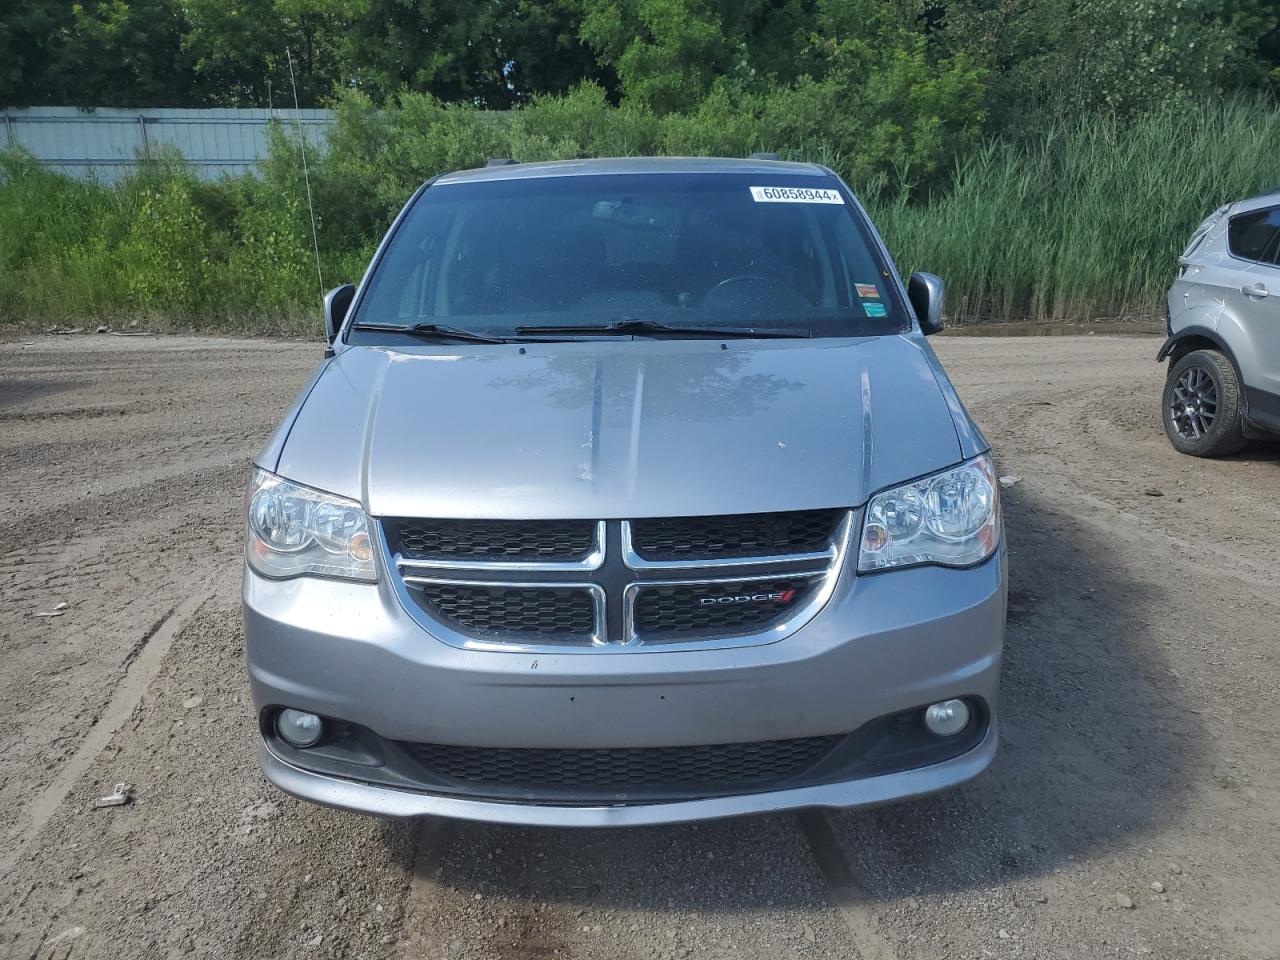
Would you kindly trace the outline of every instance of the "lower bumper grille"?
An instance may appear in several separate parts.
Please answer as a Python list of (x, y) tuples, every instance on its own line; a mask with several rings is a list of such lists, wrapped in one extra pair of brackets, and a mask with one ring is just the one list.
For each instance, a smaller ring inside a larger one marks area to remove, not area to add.
[(297, 750), (279, 738), (274, 727), (274, 708), (260, 714), (260, 728), (272, 751), (291, 764), (319, 774), (433, 794), (494, 801), (578, 805), (659, 803), (795, 789), (919, 768), (963, 755), (981, 743), (989, 729), (989, 712), (983, 700), (968, 699), (973, 718), (965, 731), (945, 739), (930, 734), (922, 721), (922, 707), (882, 716), (847, 734), (775, 740), (702, 745), (617, 748), (548, 748), (463, 746), (388, 740), (357, 724), (329, 717), (323, 718), (326, 733), (315, 747)]
[(804, 774), (841, 742), (839, 735), (786, 740), (679, 747), (615, 749), (535, 749), (462, 747), (432, 744), (400, 744), (431, 777), (484, 789), (580, 793), (585, 790), (610, 795), (638, 792), (671, 795), (762, 790)]

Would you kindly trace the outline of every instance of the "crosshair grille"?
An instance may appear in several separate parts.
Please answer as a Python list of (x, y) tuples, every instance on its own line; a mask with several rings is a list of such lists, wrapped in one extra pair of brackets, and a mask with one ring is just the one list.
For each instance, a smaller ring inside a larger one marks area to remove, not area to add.
[(831, 593), (853, 522), (848, 510), (814, 510), (732, 517), (664, 518), (629, 521), (385, 520), (382, 528), (396, 587), (409, 612), (442, 641), (465, 647), (475, 640), (525, 650), (542, 645), (599, 650), (670, 644), (684, 649), (711, 644), (731, 646), (777, 640), (808, 622)]

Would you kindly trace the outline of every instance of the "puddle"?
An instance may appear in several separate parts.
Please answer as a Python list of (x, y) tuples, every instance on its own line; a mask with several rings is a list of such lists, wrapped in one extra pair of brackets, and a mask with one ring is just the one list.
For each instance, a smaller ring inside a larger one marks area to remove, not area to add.
[(1164, 319), (1146, 320), (1055, 322), (974, 322), (945, 327), (940, 336), (979, 337), (1074, 336), (1101, 335), (1126, 335), (1163, 336), (1165, 332)]

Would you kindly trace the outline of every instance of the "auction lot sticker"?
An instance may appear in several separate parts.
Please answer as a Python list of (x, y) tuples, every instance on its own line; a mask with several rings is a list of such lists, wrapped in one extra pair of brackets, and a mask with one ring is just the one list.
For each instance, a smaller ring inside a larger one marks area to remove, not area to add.
[(843, 196), (837, 190), (821, 188), (777, 187), (751, 186), (750, 190), (754, 202), (782, 202), (805, 203), (844, 204)]

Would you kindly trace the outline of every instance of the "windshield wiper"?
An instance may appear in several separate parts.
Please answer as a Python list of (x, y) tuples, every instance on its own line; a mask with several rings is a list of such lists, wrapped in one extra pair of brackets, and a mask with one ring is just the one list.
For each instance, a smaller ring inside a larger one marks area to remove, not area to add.
[(371, 322), (356, 322), (351, 329), (399, 333), (429, 340), (500, 344), (514, 342), (514, 338), (482, 334), (477, 332), (433, 323), (420, 322), (406, 325)]
[(650, 320), (627, 319), (607, 324), (529, 326), (517, 326), (514, 331), (518, 335), (571, 335), (575, 334), (616, 336), (689, 336), (723, 338), (811, 338), (811, 330), (795, 328), (701, 327), (673, 326)]

